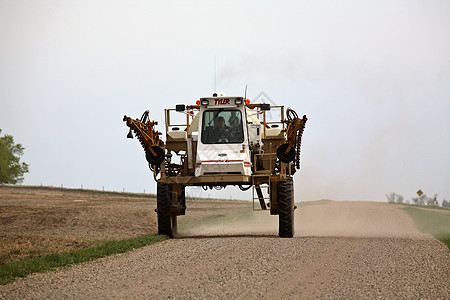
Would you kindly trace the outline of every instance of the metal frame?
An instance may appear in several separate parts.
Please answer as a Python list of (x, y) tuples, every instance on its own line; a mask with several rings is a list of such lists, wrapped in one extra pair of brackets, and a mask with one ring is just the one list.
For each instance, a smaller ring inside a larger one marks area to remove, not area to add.
[[(273, 173), (277, 156), (276, 150), (279, 144), (287, 141), (286, 132), (287, 121), (285, 118), (284, 106), (271, 106), (271, 110), (279, 110), (280, 120), (267, 120), (267, 111), (262, 109), (259, 104), (248, 104), (247, 107), (252, 110), (263, 127), (262, 140), (265, 145), (260, 153), (254, 153), (252, 175), (234, 174), (220, 174), (196, 176), (192, 171), (195, 167), (194, 145), (201, 141), (193, 141), (189, 133), (190, 126), (196, 115), (194, 111), (200, 112), (200, 106), (196, 105), (186, 106), (184, 112), (173, 109), (165, 109), (165, 118), (166, 142), (164, 145), (165, 151), (174, 151), (178, 154), (181, 151), (186, 151), (185, 157), (190, 150), (191, 159), (181, 159), (179, 164), (173, 164), (167, 159), (157, 168), (153, 168), (155, 180), (159, 182), (173, 185), (173, 189), (171, 213), (173, 217), (185, 213), (177, 198), (182, 189), (187, 186), (209, 186), (207, 187), (220, 186), (225, 187), (231, 185), (252, 185), (252, 196), (253, 210), (267, 210), (266, 201), (269, 200), (270, 210), (271, 214), (277, 214), (277, 199), (276, 190), (278, 182), (287, 180), (291, 176), (290, 164), (281, 163), (280, 168), (280, 172), (276, 174)], [(173, 138), (169, 136), (169, 131), (174, 127), (183, 127), (186, 132), (186, 138)], [(275, 137), (271, 136), (267, 139), (267, 129), (274, 124), (280, 125), (280, 135)], [(177, 122), (172, 124), (171, 112), (185, 113), (186, 117), (185, 122)], [(173, 176), (166, 172), (166, 167), (181, 170)], [(258, 170), (257, 162), (262, 162), (264, 170)], [(262, 196), (262, 188), (267, 188), (268, 196)], [(257, 198), (260, 204), (260, 208), (256, 208), (255, 201)], [(160, 172), (159, 179), (157, 173)]]

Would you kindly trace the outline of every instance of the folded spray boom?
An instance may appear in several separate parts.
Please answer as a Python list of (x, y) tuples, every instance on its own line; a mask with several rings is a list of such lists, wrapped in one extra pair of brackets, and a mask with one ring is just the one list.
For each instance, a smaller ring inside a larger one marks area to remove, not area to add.
[(159, 137), (162, 133), (155, 130), (155, 126), (159, 123), (156, 121), (150, 121), (149, 116), (149, 112), (147, 109), (143, 114), (140, 120), (138, 119), (133, 119), (125, 115), (123, 120), (130, 129), (127, 138), (133, 138), (133, 132), (139, 141), (144, 149), (146, 154), (146, 158), (150, 165), (155, 166), (159, 166), (164, 160), (165, 155), (163, 147), (164, 143)]

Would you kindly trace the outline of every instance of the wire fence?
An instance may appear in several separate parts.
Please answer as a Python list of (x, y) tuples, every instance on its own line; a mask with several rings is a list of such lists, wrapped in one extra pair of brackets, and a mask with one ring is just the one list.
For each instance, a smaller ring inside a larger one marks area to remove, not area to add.
[(86, 186), (82, 184), (78, 187), (68, 186), (63, 185), (65, 184), (55, 185), (46, 185), (41, 183), (38, 185), (32, 185), (14, 184), (16, 185), (10, 184), (0, 184), (0, 186), (11, 187), (33, 188), (37, 188), (51, 190), (62, 190), (73, 191), (96, 192), (107, 193), (124, 194), (147, 195), (154, 196), (155, 194), (147, 189), (143, 189), (142, 192), (134, 191), (128, 191), (125, 187), (119, 190), (109, 189), (105, 189), (105, 185), (100, 188), (86, 188)]

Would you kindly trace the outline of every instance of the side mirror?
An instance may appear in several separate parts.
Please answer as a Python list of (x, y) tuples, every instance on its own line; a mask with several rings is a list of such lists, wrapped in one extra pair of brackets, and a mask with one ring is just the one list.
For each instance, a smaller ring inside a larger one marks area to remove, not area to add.
[(185, 105), (183, 104), (180, 104), (176, 105), (176, 110), (177, 112), (181, 112), (185, 111)]
[(269, 111), (270, 109), (270, 104), (262, 103), (264, 104), (260, 104), (260, 109), (263, 111)]

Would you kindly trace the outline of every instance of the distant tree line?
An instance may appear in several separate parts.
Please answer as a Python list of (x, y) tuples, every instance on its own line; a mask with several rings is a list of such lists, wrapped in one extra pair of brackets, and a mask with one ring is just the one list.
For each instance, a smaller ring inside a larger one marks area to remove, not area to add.
[[(414, 197), (410, 200), (405, 200), (403, 196), (393, 192), (391, 193), (386, 194), (387, 199), (389, 203), (403, 203), (416, 205), (427, 206), (439, 206), (439, 204), (437, 200), (437, 194), (433, 197), (429, 197), (424, 194), (420, 196), (416, 197)], [(450, 207), (450, 201), (443, 199), (442, 203), (442, 207)]]

